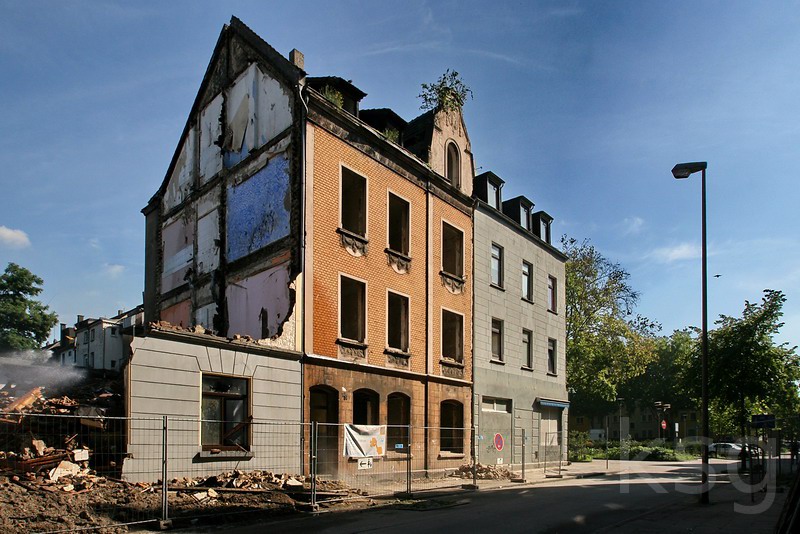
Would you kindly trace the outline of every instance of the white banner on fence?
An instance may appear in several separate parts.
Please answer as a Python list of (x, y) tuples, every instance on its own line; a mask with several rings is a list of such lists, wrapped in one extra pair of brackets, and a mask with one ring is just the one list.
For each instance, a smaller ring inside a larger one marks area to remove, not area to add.
[(380, 456), (384, 456), (386, 448), (386, 425), (364, 425), (344, 424), (344, 439), (343, 456), (348, 457), (360, 458)]

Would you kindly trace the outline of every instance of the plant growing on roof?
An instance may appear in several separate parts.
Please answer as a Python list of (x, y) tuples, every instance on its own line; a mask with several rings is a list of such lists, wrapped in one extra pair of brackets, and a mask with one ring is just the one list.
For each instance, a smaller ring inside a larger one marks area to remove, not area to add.
[(472, 98), (472, 91), (461, 79), (458, 72), (453, 70), (447, 69), (445, 73), (435, 82), (430, 84), (425, 83), (421, 84), (422, 90), (419, 96), (422, 100), (421, 109), (426, 110), (456, 111), (462, 108), (468, 96)]
[(322, 89), (322, 94), (326, 99), (337, 107), (341, 109), (344, 103), (344, 99), (342, 93), (336, 89), (328, 85), (327, 85)]

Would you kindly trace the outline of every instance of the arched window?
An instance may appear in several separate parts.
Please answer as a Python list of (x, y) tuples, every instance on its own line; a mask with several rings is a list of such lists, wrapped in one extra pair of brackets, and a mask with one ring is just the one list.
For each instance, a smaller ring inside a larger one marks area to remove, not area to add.
[(353, 424), (371, 425), (375, 425), (379, 424), (379, 395), (374, 391), (367, 389), (358, 389), (353, 394)]
[(460, 453), (464, 453), (464, 445), (463, 441), (464, 433), (463, 405), (460, 402), (452, 400), (441, 401), (440, 410), (440, 450), (445, 452)]
[(387, 422), (388, 426), (387, 431), (387, 450), (393, 450), (399, 452), (406, 452), (409, 440), (410, 408), (410, 398), (406, 395), (402, 393), (392, 393), (387, 398), (387, 409), (388, 415)]
[(458, 146), (452, 142), (447, 143), (446, 158), (446, 178), (454, 187), (460, 187), (460, 159)]

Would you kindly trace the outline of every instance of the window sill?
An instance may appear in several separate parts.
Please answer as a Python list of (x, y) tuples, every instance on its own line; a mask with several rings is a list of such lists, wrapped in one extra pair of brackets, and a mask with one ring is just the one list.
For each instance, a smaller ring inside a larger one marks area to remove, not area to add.
[(442, 357), (440, 360), (440, 364), (446, 366), (450, 367), (454, 367), (462, 369), (465, 367), (463, 363), (448, 358)]
[(459, 453), (447, 451), (440, 451), (438, 455), (438, 459), (444, 460), (451, 459), (461, 459), (465, 458), (465, 453)]
[(400, 349), (389, 347), (384, 348), (384, 354), (390, 355), (396, 357), (408, 359), (412, 355), (408, 352), (404, 351)]
[(525, 302), (530, 304), (534, 304), (534, 301), (526, 297), (522, 297), (521, 300)]
[(443, 285), (453, 294), (460, 294), (463, 292), (466, 280), (465, 277), (449, 273), (444, 270), (440, 271), (440, 275)]
[(547, 311), (547, 312), (552, 314), (554, 315), (558, 315), (558, 312), (554, 310), (548, 308)]
[(368, 245), (369, 241), (366, 237), (342, 228), (337, 228), (336, 231), (340, 236), (341, 245), (352, 255), (357, 257), (366, 255), (368, 250)]
[(531, 367), (525, 366), (521, 366), (521, 370), (531, 372), (532, 372), (535, 370)]
[(400, 274), (406, 274), (410, 270), (411, 258), (405, 254), (394, 250), (390, 248), (386, 248), (384, 251), (387, 257), (387, 261), (394, 271)]
[(495, 284), (496, 283), (489, 283), (490, 287), (491, 287), (500, 291), (501, 291), (505, 292), (505, 288), (503, 286)]
[(491, 360), (490, 358), (490, 363), (498, 365), (505, 365), (506, 363), (505, 361), (492, 358)]
[(212, 461), (216, 460), (220, 461), (235, 460), (248, 460), (254, 458), (254, 454), (250, 451), (234, 450), (229, 450), (212, 449), (208, 450), (200, 450), (195, 457), (198, 461)]
[(547, 372), (547, 376), (556, 377), (559, 375), (556, 373), (551, 372)]

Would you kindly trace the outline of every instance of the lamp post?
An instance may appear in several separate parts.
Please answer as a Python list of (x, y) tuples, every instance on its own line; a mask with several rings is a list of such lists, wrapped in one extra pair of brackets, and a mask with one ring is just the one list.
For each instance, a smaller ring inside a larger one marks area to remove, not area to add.
[(619, 407), (619, 429), (620, 427), (619, 434), (619, 441), (620, 461), (622, 458), (622, 454), (623, 448), (622, 444), (623, 436), (622, 409), (624, 398), (620, 397), (616, 397), (616, 401)]
[(702, 247), (701, 251), (702, 273), (702, 344), (701, 361), (702, 367), (701, 386), (702, 404), (701, 408), (702, 424), (702, 478), (700, 504), (709, 504), (708, 470), (709, 466), (708, 449), (709, 430), (708, 391), (708, 339), (707, 316), (707, 255), (706, 232), (706, 176), (707, 162), (702, 162), (677, 163), (672, 170), (673, 178), (680, 179), (688, 178), (692, 174), (700, 171), (702, 175), (701, 198), (701, 217)]

